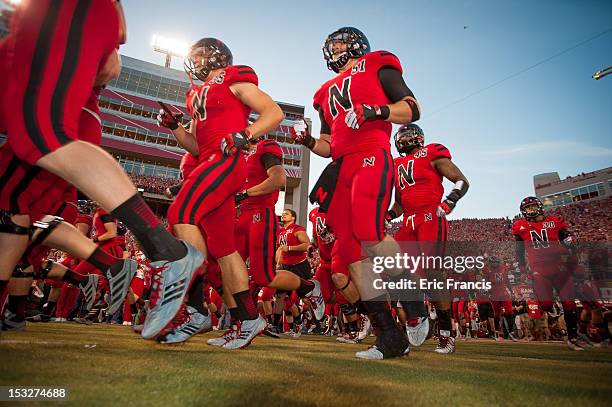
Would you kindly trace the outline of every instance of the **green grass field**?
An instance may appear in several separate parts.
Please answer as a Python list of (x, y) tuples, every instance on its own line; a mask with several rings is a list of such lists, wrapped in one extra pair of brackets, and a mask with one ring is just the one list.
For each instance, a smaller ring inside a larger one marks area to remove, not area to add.
[(256, 406), (372, 406), (469, 405), (609, 406), (612, 399), (612, 349), (591, 349), (584, 352), (572, 352), (561, 345), (479, 341), (460, 342), (454, 355), (439, 355), (432, 352), (435, 342), (429, 341), (405, 358), (386, 361), (361, 361), (354, 358), (353, 353), (365, 346), (340, 344), (332, 338), (307, 336), (297, 339), (257, 338), (248, 350), (226, 351), (208, 346), (205, 340), (219, 333), (202, 334), (185, 344), (170, 346), (140, 339), (128, 326), (49, 324), (28, 324), (26, 333), (3, 332), (0, 338), (0, 385), (67, 386), (70, 390), (70, 403), (84, 406), (139, 405)]

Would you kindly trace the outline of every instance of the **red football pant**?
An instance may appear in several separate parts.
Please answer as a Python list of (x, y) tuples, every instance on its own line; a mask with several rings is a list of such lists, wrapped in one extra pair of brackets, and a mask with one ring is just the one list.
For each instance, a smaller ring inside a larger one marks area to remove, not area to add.
[(367, 242), (378, 243), (384, 239), (384, 218), (390, 202), (393, 180), (393, 163), (389, 150), (381, 149), (373, 152), (363, 152), (350, 154), (343, 157), (337, 182), (329, 208), (327, 220), (337, 238), (336, 244), (343, 262), (349, 265), (365, 258), (361, 250), (361, 242)]
[(39, 0), (24, 2), (16, 17), (6, 44), (8, 57), (5, 61), (6, 76), (11, 79), (2, 93), (1, 102), (9, 136), (8, 141), (18, 157), (30, 164), (34, 164), (43, 156), (74, 140), (79, 140), (79, 119), (91, 93), (98, 70), (106, 58), (117, 48), (119, 39), (119, 21), (116, 9), (110, 0), (89, 1), (69, 0)]
[(553, 307), (553, 287), (559, 295), (564, 311), (576, 309), (575, 299), (576, 295), (574, 287), (573, 274), (571, 270), (565, 272), (561, 271), (558, 263), (553, 262), (530, 264), (532, 275), (534, 292), (538, 300), (541, 307), (546, 311), (552, 311)]
[(243, 186), (246, 178), (246, 162), (241, 154), (228, 157), (219, 152), (211, 156), (210, 160), (201, 162), (186, 179), (175, 200), (168, 210), (168, 221), (170, 226), (177, 224), (188, 224), (202, 227), (207, 238), (207, 247), (212, 257), (219, 258), (224, 257), (236, 251), (236, 247), (233, 233), (227, 233), (234, 230), (235, 211), (234, 196)]
[(78, 298), (80, 293), (79, 287), (75, 286), (65, 283), (63, 287), (57, 302), (56, 309), (56, 318), (67, 318), (70, 314), (73, 309)]
[[(76, 188), (61, 178), (39, 167), (28, 164), (17, 156), (8, 142), (0, 147), (0, 183), (2, 187), (0, 191), (0, 209), (4, 209), (13, 214), (30, 214), (32, 221), (40, 219), (44, 215), (57, 213), (56, 209), (59, 204), (67, 202), (76, 202), (77, 198)], [(92, 114), (83, 110), (80, 116), (78, 131), (82, 139), (99, 144), (101, 137), (101, 125)], [(91, 94), (86, 106), (89, 110), (98, 111), (97, 96)], [(65, 213), (60, 216), (73, 225), (77, 214), (70, 213)]]
[(256, 287), (267, 287), (272, 281), (276, 275), (275, 264), (276, 243), (279, 227), (277, 219), (273, 208), (264, 208), (241, 211), (235, 230), (235, 238), (237, 250), (245, 261), (249, 258), (249, 274)]
[[(436, 212), (437, 206), (425, 211), (409, 214), (404, 214), (403, 224), (395, 235), (395, 240), (399, 242), (415, 242), (414, 247), (410, 245), (405, 246), (402, 250), (415, 251), (412, 255), (419, 255), (422, 253), (426, 256), (444, 256), (446, 243), (448, 236), (448, 222), (446, 217), (437, 217)], [(425, 277), (421, 267), (415, 273), (421, 277)]]

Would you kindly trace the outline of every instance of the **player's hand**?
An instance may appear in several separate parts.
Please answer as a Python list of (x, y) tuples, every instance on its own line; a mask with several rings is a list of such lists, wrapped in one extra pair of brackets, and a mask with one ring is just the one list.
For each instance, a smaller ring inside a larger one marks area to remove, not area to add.
[(240, 205), (241, 202), (248, 198), (248, 194), (246, 190), (244, 190), (235, 194), (235, 205)]
[(576, 244), (577, 240), (575, 237), (571, 235), (563, 239), (563, 244), (568, 248), (572, 247)]
[(359, 129), (366, 121), (377, 120), (383, 120), (389, 117), (389, 108), (386, 106), (382, 106), (362, 104), (355, 106), (353, 110), (348, 111), (345, 117), (345, 122), (347, 126), (353, 129)]
[(297, 143), (305, 146), (311, 150), (314, 146), (316, 141), (310, 133), (308, 126), (306, 122), (302, 120), (303, 121), (296, 122), (293, 127), (290, 128), (290, 134), (293, 140)]
[(446, 199), (438, 205), (436, 213), (439, 218), (445, 217), (451, 213), (455, 206), (455, 203), (447, 199)]
[(278, 248), (283, 252), (287, 252), (289, 251), (289, 247), (286, 245), (282, 245)]
[(246, 150), (250, 140), (250, 138), (247, 130), (246, 129), (242, 131), (234, 133), (230, 133), (225, 136), (221, 142), (221, 150), (226, 156), (230, 156), (236, 154), (237, 152)]
[(156, 118), (158, 126), (167, 128), (171, 130), (176, 130), (182, 121), (184, 115), (181, 113), (172, 114), (171, 112), (167, 112), (163, 109), (160, 109), (158, 114)]

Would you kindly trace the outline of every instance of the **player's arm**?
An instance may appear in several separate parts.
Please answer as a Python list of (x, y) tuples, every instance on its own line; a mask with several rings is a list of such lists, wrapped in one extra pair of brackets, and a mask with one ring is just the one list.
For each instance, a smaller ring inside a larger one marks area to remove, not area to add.
[(469, 183), (466, 177), (456, 165), (449, 158), (439, 158), (431, 162), (432, 166), (444, 177), (455, 184), (452, 190), (446, 197), (439, 207), (438, 214), (443, 216), (447, 214), (450, 214), (455, 207), (458, 201), (466, 194), (469, 187)]
[(378, 78), (385, 94), (392, 103), (385, 105), (375, 105), (363, 104), (355, 106), (345, 117), (345, 121), (348, 126), (352, 128), (357, 129), (367, 121), (378, 120), (383, 120), (398, 124), (406, 124), (417, 121), (420, 117), (420, 108), (413, 93), (408, 87), (404, 81), (400, 71), (398, 69), (388, 66), (380, 68)]
[(526, 265), (525, 250), (525, 243), (521, 237), (517, 235), (515, 235), (515, 249), (516, 257), (521, 271), (522, 273), (525, 269)]
[(403, 214), (403, 209), (401, 205), (401, 196), (397, 188), (395, 188), (395, 198), (394, 202), (392, 206), (388, 211), (386, 217), (386, 221), (390, 221), (397, 218)]
[(286, 185), (286, 174), (281, 162), (281, 158), (269, 152), (267, 152), (262, 155), (261, 159), (268, 176), (264, 181), (241, 192), (236, 195), (236, 204), (249, 197), (251, 197), (269, 194), (277, 191)]
[(287, 251), (292, 252), (305, 252), (307, 251), (309, 246), (310, 246), (310, 240), (306, 232), (302, 230), (295, 232), (296, 239), (297, 238), (300, 243), (299, 245), (291, 246), (285, 246), (287, 247)]
[(327, 158), (331, 156), (331, 129), (324, 116), (323, 110), (319, 107), (317, 107), (321, 124), (321, 129), (319, 138), (313, 138), (306, 122), (304, 121), (297, 123), (290, 129), (291, 136), (296, 143), (304, 145), (314, 153), (322, 157)]
[(158, 125), (169, 129), (172, 133), (180, 146), (182, 147), (194, 156), (198, 156), (198, 144), (195, 136), (196, 122), (193, 118), (188, 131), (181, 123), (183, 117), (183, 113), (174, 113), (165, 111), (165, 109), (160, 109), (157, 119)]
[(243, 103), (257, 113), (259, 116), (256, 121), (246, 127), (244, 131), (247, 136), (251, 139), (256, 139), (277, 128), (283, 119), (284, 114), (276, 102), (266, 93), (261, 90), (254, 84), (250, 82), (238, 82), (231, 85), (230, 89), (235, 96)]
[(109, 240), (117, 236), (116, 224), (114, 218), (109, 214), (101, 215), (101, 219), (104, 225), (106, 232), (96, 237), (96, 240), (101, 242), (104, 241)]
[(389, 67), (384, 67), (378, 72), (378, 77), (381, 84), (386, 95), (393, 103), (387, 106), (389, 110), (389, 116), (384, 120), (397, 124), (406, 124), (419, 120), (420, 116), (420, 108), (416, 99), (413, 93), (406, 84), (400, 72), (396, 69)]

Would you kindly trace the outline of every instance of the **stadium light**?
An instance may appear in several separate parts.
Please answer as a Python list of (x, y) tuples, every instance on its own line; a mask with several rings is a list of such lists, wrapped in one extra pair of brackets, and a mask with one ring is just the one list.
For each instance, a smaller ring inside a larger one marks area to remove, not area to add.
[(605, 68), (594, 73), (592, 76), (595, 80), (598, 80), (612, 73), (612, 66)]
[(187, 54), (189, 46), (186, 42), (157, 35), (154, 35), (151, 44), (154, 50), (154, 51), (162, 53), (166, 55), (165, 67), (169, 68), (170, 66), (172, 56), (180, 57), (184, 58)]
[(8, 4), (12, 5), (13, 6), (17, 6), (23, 1), (21, 0), (7, 0)]

